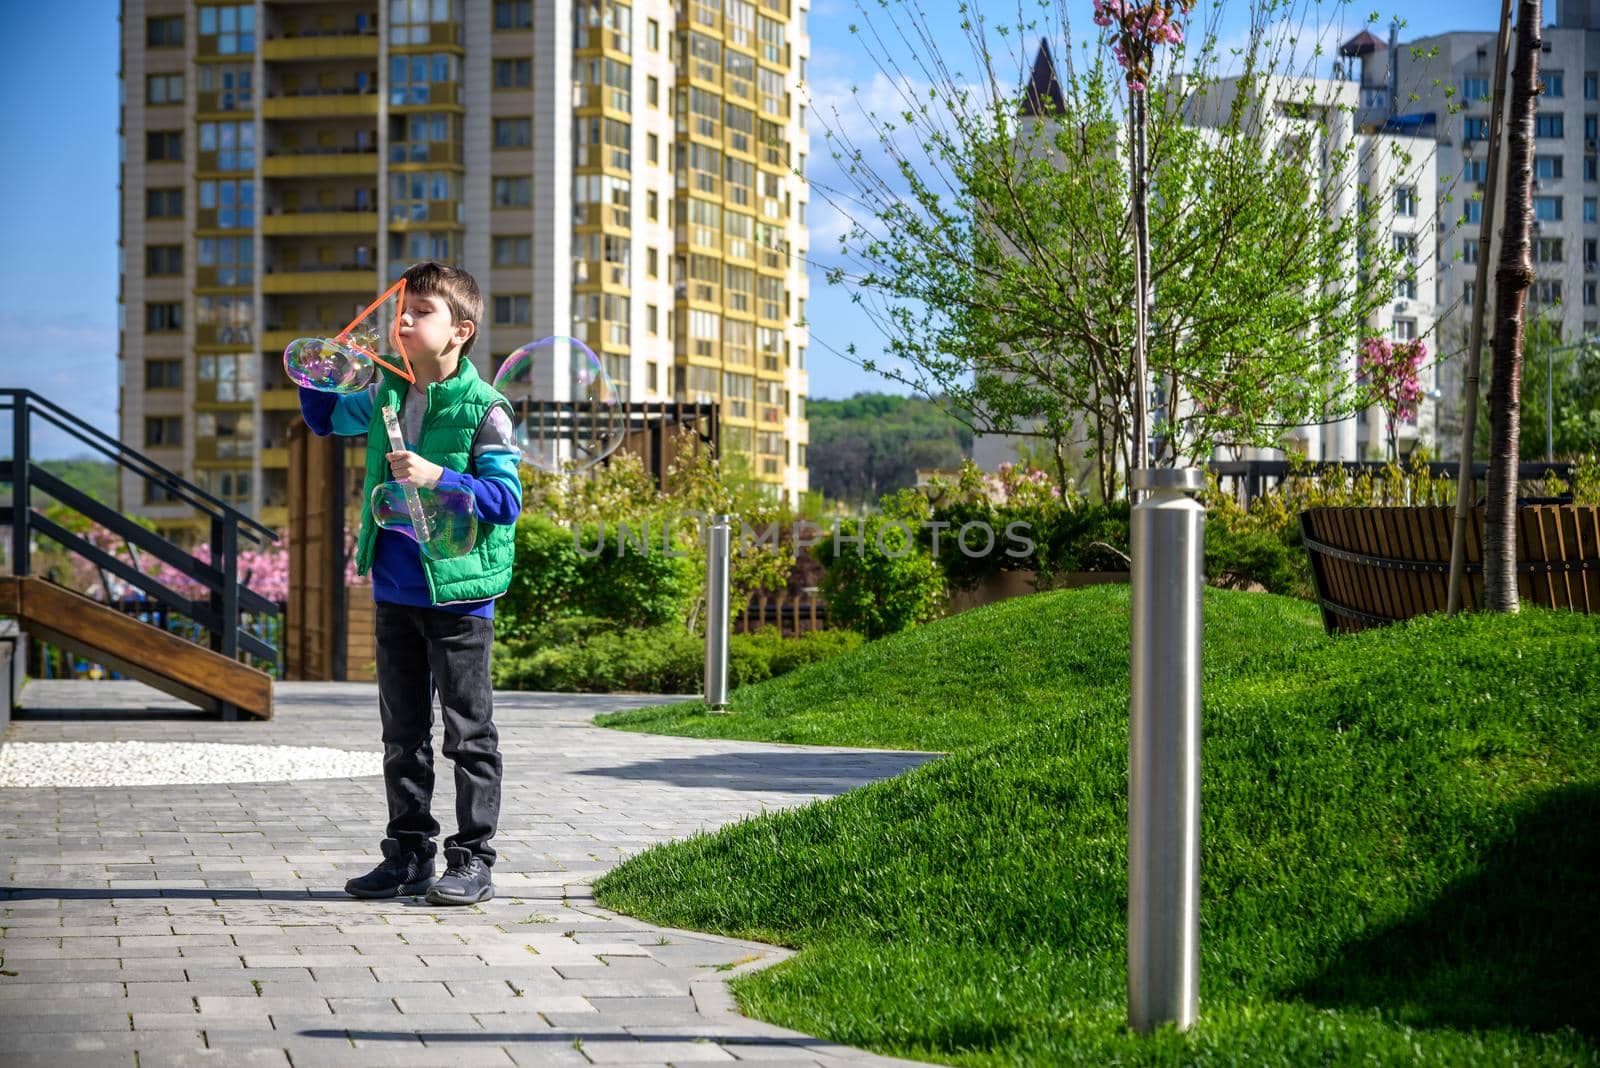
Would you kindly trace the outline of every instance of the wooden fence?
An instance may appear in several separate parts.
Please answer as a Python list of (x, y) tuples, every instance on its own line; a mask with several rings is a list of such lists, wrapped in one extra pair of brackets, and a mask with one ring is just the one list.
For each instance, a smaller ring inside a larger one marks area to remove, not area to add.
[[(1453, 507), (1319, 508), (1301, 512), (1300, 521), (1326, 630), (1329, 634), (1357, 631), (1447, 609)], [(1600, 612), (1600, 507), (1569, 505), (1526, 505), (1517, 510), (1518, 589), (1522, 600), (1545, 607), (1591, 613)], [(1462, 606), (1469, 610), (1483, 607), (1482, 538), (1484, 511), (1476, 508), (1469, 516), (1466, 533)]]

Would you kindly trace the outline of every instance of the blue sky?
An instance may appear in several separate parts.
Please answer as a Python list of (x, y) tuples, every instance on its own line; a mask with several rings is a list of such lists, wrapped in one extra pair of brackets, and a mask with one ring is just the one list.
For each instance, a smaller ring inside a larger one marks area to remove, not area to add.
[[(105, 0), (58, 0), (50, 4), (0, 0), (0, 37), (13, 45), (0, 71), (0, 96), (13, 103), (0, 111), (0, 144), (7, 155), (0, 169), (0, 227), (9, 249), (0, 262), (0, 328), (10, 341), (0, 361), (0, 386), (32, 388), (107, 430), (116, 428), (117, 382), (116, 351), (119, 5)], [(808, 358), (813, 397), (837, 397), (889, 387), (884, 380), (831, 353), (853, 343), (861, 353), (872, 354), (882, 345), (875, 328), (844, 291), (828, 285), (820, 272), (829, 251), (824, 232), (837, 225), (814, 199), (811, 298), (808, 310), (814, 334)], [(814, 0), (810, 24), (813, 46), (809, 73), (820, 110), (838, 101), (845, 112), (852, 83), (868, 88), (875, 70), (848, 25), (861, 19), (853, 0)], [(1382, 10), (1406, 19), (1405, 38), (1458, 29), (1493, 30), (1499, 6), (1491, 0), (1462, 0), (1439, 13), (1440, 5), (1422, 1)], [(940, 40), (960, 41), (955, 0), (928, 0), (930, 22)], [(812, 123), (811, 176), (826, 182), (834, 171), (819, 126)], [(1342, 18), (1350, 34), (1364, 24), (1368, 11), (1312, 4), (1326, 23)], [(1089, 0), (1068, 0), (1074, 36), (1081, 39), (1093, 30)], [(1243, 4), (1223, 0), (1222, 36), (1243, 32)], [(1003, 21), (1018, 10), (1012, 0), (975, 0), (975, 6)], [(67, 455), (77, 451), (58, 437), (39, 442), (43, 455)], [(872, 3), (880, 27), (884, 12)]]

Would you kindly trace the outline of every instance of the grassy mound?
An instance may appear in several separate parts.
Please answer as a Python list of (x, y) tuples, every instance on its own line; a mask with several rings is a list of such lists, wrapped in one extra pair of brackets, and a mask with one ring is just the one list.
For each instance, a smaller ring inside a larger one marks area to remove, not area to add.
[(897, 637), (736, 694), (734, 717), (633, 713), (627, 725), (738, 737), (947, 749), (952, 755), (897, 779), (643, 854), (600, 881), (605, 904), (665, 924), (754, 937), (803, 948), (794, 961), (736, 984), (742, 1006), (754, 1016), (854, 1045), (959, 1064), (1254, 1063), (1600, 1063), (1600, 794), (1600, 618), (1530, 612), (1516, 618), (1433, 619), (1331, 642), (1322, 638), (1311, 607), (1266, 596), (1208, 591), (1203, 792), (1202, 1022), (1193, 1033), (1138, 1040), (1125, 1034), (1127, 590), (1103, 587), (1007, 602)]

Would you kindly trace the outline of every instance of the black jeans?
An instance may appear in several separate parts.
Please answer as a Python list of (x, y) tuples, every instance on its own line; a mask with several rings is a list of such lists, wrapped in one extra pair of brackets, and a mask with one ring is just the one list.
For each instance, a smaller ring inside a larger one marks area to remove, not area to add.
[(439, 609), (380, 603), (376, 604), (376, 658), (384, 755), (384, 772), (389, 813), (388, 836), (397, 840), (401, 851), (434, 855), (433, 839), (441, 828), (430, 811), (434, 782), (432, 735), (433, 693), (439, 694), (444, 730), (443, 753), (454, 762), (458, 832), (443, 844), (465, 847), (490, 867), (497, 857), (489, 842), (495, 833), (500, 808), (502, 767), (497, 731), (492, 720), (492, 693), (489, 668), (494, 625), (490, 619), (459, 615)]

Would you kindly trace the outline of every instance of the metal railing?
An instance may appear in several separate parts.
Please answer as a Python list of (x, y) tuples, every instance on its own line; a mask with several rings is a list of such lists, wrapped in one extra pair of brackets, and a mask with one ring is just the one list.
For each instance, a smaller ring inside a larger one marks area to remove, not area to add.
[[(282, 675), (281, 649), (252, 633), (240, 614), (261, 618), (282, 615), (282, 607), (240, 582), (238, 571), (241, 537), (262, 547), (278, 540), (275, 532), (227, 503), (29, 389), (0, 389), (0, 416), (12, 417), (12, 450), (9, 465), (0, 465), (0, 482), (10, 482), (11, 503), (0, 507), (0, 523), (11, 525), (10, 556), (12, 574), (23, 578), (31, 573), (34, 535), (43, 535), (167, 609), (188, 617), (207, 632), (211, 649), (235, 660), (243, 653), (273, 663), (275, 675)], [(210, 561), (203, 560), (58, 477), (31, 458), (34, 420), (53, 427), (137, 477), (141, 486), (158, 486), (173, 501), (187, 506), (208, 521)], [(168, 565), (207, 592), (195, 600), (56, 521), (33, 505), (36, 490), (120, 538), (131, 554), (140, 552)]]

